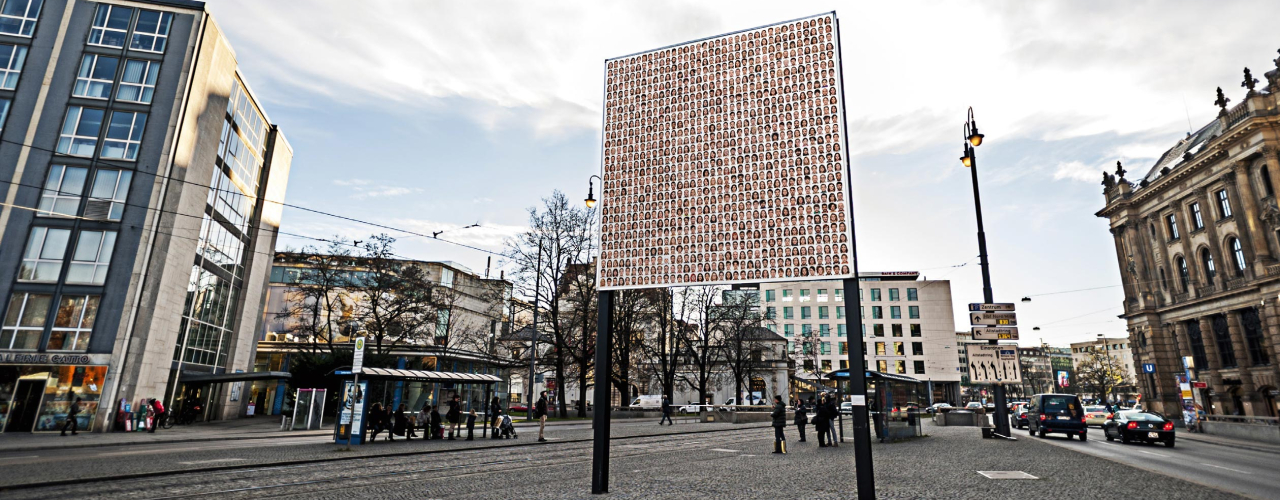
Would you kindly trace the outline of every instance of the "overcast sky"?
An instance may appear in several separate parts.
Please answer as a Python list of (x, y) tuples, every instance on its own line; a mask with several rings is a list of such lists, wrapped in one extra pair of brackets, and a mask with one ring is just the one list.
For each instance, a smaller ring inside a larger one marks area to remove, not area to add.
[[(495, 251), (526, 223), (527, 209), (558, 188), (574, 199), (585, 197), (587, 178), (599, 170), (603, 59), (836, 9), (840, 22), (859, 254), (863, 271), (919, 270), (931, 279), (951, 279), (958, 329), (966, 330), (965, 303), (982, 301), (970, 180), (959, 160), (966, 107), (973, 106), (986, 141), (978, 150), (993, 286), (997, 301), (1034, 300), (1018, 305), (1024, 345), (1064, 345), (1102, 335), (1123, 336), (1120, 277), (1107, 222), (1092, 215), (1102, 206), (1101, 172), (1121, 160), (1130, 171), (1143, 172), (1179, 137), (1215, 118), (1214, 89), (1219, 86), (1238, 103), (1244, 66), (1259, 76), (1273, 68), (1280, 40), (1267, 35), (1280, 15), (1280, 2), (803, 2), (478, 2), (218, 0), (209, 7), (231, 40), (246, 78), (295, 149), (287, 202), (422, 232), (449, 230), (440, 237)], [(286, 208), (283, 231), (309, 235), (361, 237), (383, 230)], [(409, 236), (399, 242), (400, 254), (427, 260), (455, 260), (483, 274), (487, 253)], [(278, 246), (297, 248), (312, 242), (282, 236)]]

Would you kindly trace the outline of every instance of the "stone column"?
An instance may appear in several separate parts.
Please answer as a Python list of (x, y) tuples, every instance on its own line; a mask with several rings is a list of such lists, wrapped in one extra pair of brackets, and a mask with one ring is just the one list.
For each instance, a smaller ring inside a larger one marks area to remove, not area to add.
[(1264, 337), (1268, 340), (1271, 358), (1270, 360), (1272, 368), (1277, 371), (1275, 379), (1280, 380), (1280, 300), (1269, 300), (1263, 310)]
[(1207, 369), (1198, 367), (1198, 376), (1203, 380), (1207, 379), (1208, 385), (1213, 391), (1212, 403), (1215, 409), (1210, 413), (1221, 414), (1227, 413), (1224, 403), (1224, 386), (1221, 372), (1222, 366), (1213, 331), (1212, 322), (1210, 316), (1203, 316), (1198, 319), (1203, 346), (1206, 351), (1206, 356), (1209, 365)]
[[(1142, 231), (1143, 229), (1139, 223), (1131, 221), (1125, 225), (1130, 250), (1136, 260), (1135, 267), (1138, 273), (1135, 288), (1143, 306), (1155, 307), (1154, 298), (1154, 291), (1159, 291), (1159, 284), (1153, 283), (1154, 279), (1152, 275), (1155, 271), (1149, 261), (1148, 256), (1149, 249), (1143, 243)], [(1147, 291), (1152, 291), (1152, 303), (1147, 303)]]
[(1184, 373), (1173, 337), (1174, 333), (1167, 325), (1154, 324), (1149, 327), (1149, 352), (1151, 356), (1151, 361), (1157, 364), (1155, 376), (1156, 385), (1155, 392), (1152, 396), (1160, 402), (1163, 412), (1170, 415), (1178, 415), (1181, 408), (1180, 390), (1173, 375)]
[(1131, 300), (1136, 300), (1138, 296), (1135, 277), (1129, 270), (1129, 263), (1131, 260), (1125, 249), (1123, 240), (1125, 231), (1125, 226), (1129, 223), (1124, 223), (1110, 229), (1113, 236), (1122, 282), (1122, 286), (1125, 296), (1125, 313), (1130, 312), (1128, 302)]
[(1271, 146), (1263, 146), (1261, 149), (1268, 171), (1272, 186), (1271, 187), (1272, 192), (1276, 194), (1277, 200), (1280, 203), (1280, 150)]
[(1253, 266), (1258, 269), (1265, 269), (1265, 265), (1274, 262), (1269, 250), (1261, 224), (1260, 213), (1249, 176), (1248, 164), (1245, 160), (1235, 164), (1232, 168), (1235, 175), (1235, 182), (1243, 211), (1244, 220), (1240, 222), (1237, 217), (1237, 226), (1247, 231), (1254, 254)]
[(1240, 413), (1246, 415), (1253, 415), (1253, 404), (1256, 389), (1250, 368), (1252, 365), (1244, 335), (1244, 331), (1239, 318), (1239, 311), (1228, 311), (1226, 315), (1228, 323), (1228, 329), (1233, 347), (1236, 353), (1239, 375), (1241, 382), (1241, 398), (1246, 408), (1240, 408)]

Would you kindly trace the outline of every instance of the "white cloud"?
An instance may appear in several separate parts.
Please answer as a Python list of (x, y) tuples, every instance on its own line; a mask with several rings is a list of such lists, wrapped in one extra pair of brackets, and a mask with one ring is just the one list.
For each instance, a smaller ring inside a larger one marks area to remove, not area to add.
[(1100, 182), (1101, 174), (1104, 170), (1098, 167), (1089, 166), (1079, 161), (1072, 161), (1068, 162), (1062, 162), (1058, 164), (1053, 175), (1055, 180), (1060, 180), (1064, 179), (1089, 182)]

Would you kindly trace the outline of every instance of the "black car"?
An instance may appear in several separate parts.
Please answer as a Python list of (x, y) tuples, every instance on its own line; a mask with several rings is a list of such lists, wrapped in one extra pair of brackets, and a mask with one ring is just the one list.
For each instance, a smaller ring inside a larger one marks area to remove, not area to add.
[(1016, 406), (1010, 411), (1010, 423), (1012, 427), (1020, 429), (1028, 426), (1027, 407), (1024, 403)]
[(1119, 438), (1123, 443), (1129, 443), (1135, 441), (1155, 443), (1160, 441), (1167, 447), (1174, 447), (1175, 443), (1174, 423), (1158, 414), (1134, 410), (1116, 412), (1102, 426), (1105, 437), (1109, 441)]
[(1068, 394), (1039, 394), (1032, 397), (1026, 408), (1029, 433), (1044, 438), (1047, 433), (1062, 433), (1069, 437), (1078, 436), (1082, 441), (1087, 440), (1087, 426), (1085, 422), (1085, 413), (1077, 396)]

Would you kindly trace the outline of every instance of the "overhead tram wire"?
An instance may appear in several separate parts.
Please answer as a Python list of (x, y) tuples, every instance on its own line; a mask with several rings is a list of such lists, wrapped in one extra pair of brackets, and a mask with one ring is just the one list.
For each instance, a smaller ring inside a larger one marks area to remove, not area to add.
[[(489, 254), (502, 256), (502, 254), (477, 247), (444, 239), (432, 237), (427, 234), (383, 224), (337, 214), (263, 197), (262, 201), (286, 207), (353, 222), (416, 236), (420, 236)], [(236, 194), (242, 196), (248, 196), (238, 190), (223, 189), (197, 182), (156, 173), (137, 170), (137, 165), (133, 163), (119, 163), (112, 161), (95, 158), (91, 160), (94, 165), (103, 165), (128, 170), (137, 175), (148, 175), (158, 179), (165, 179), (211, 190)], [(13, 140), (0, 138), (0, 143), (8, 143), (52, 154), (62, 154), (52, 149), (36, 146)], [(5, 181), (0, 181), (10, 184), (27, 187), (35, 187), (30, 185)], [(45, 189), (41, 185), (38, 189)]]

